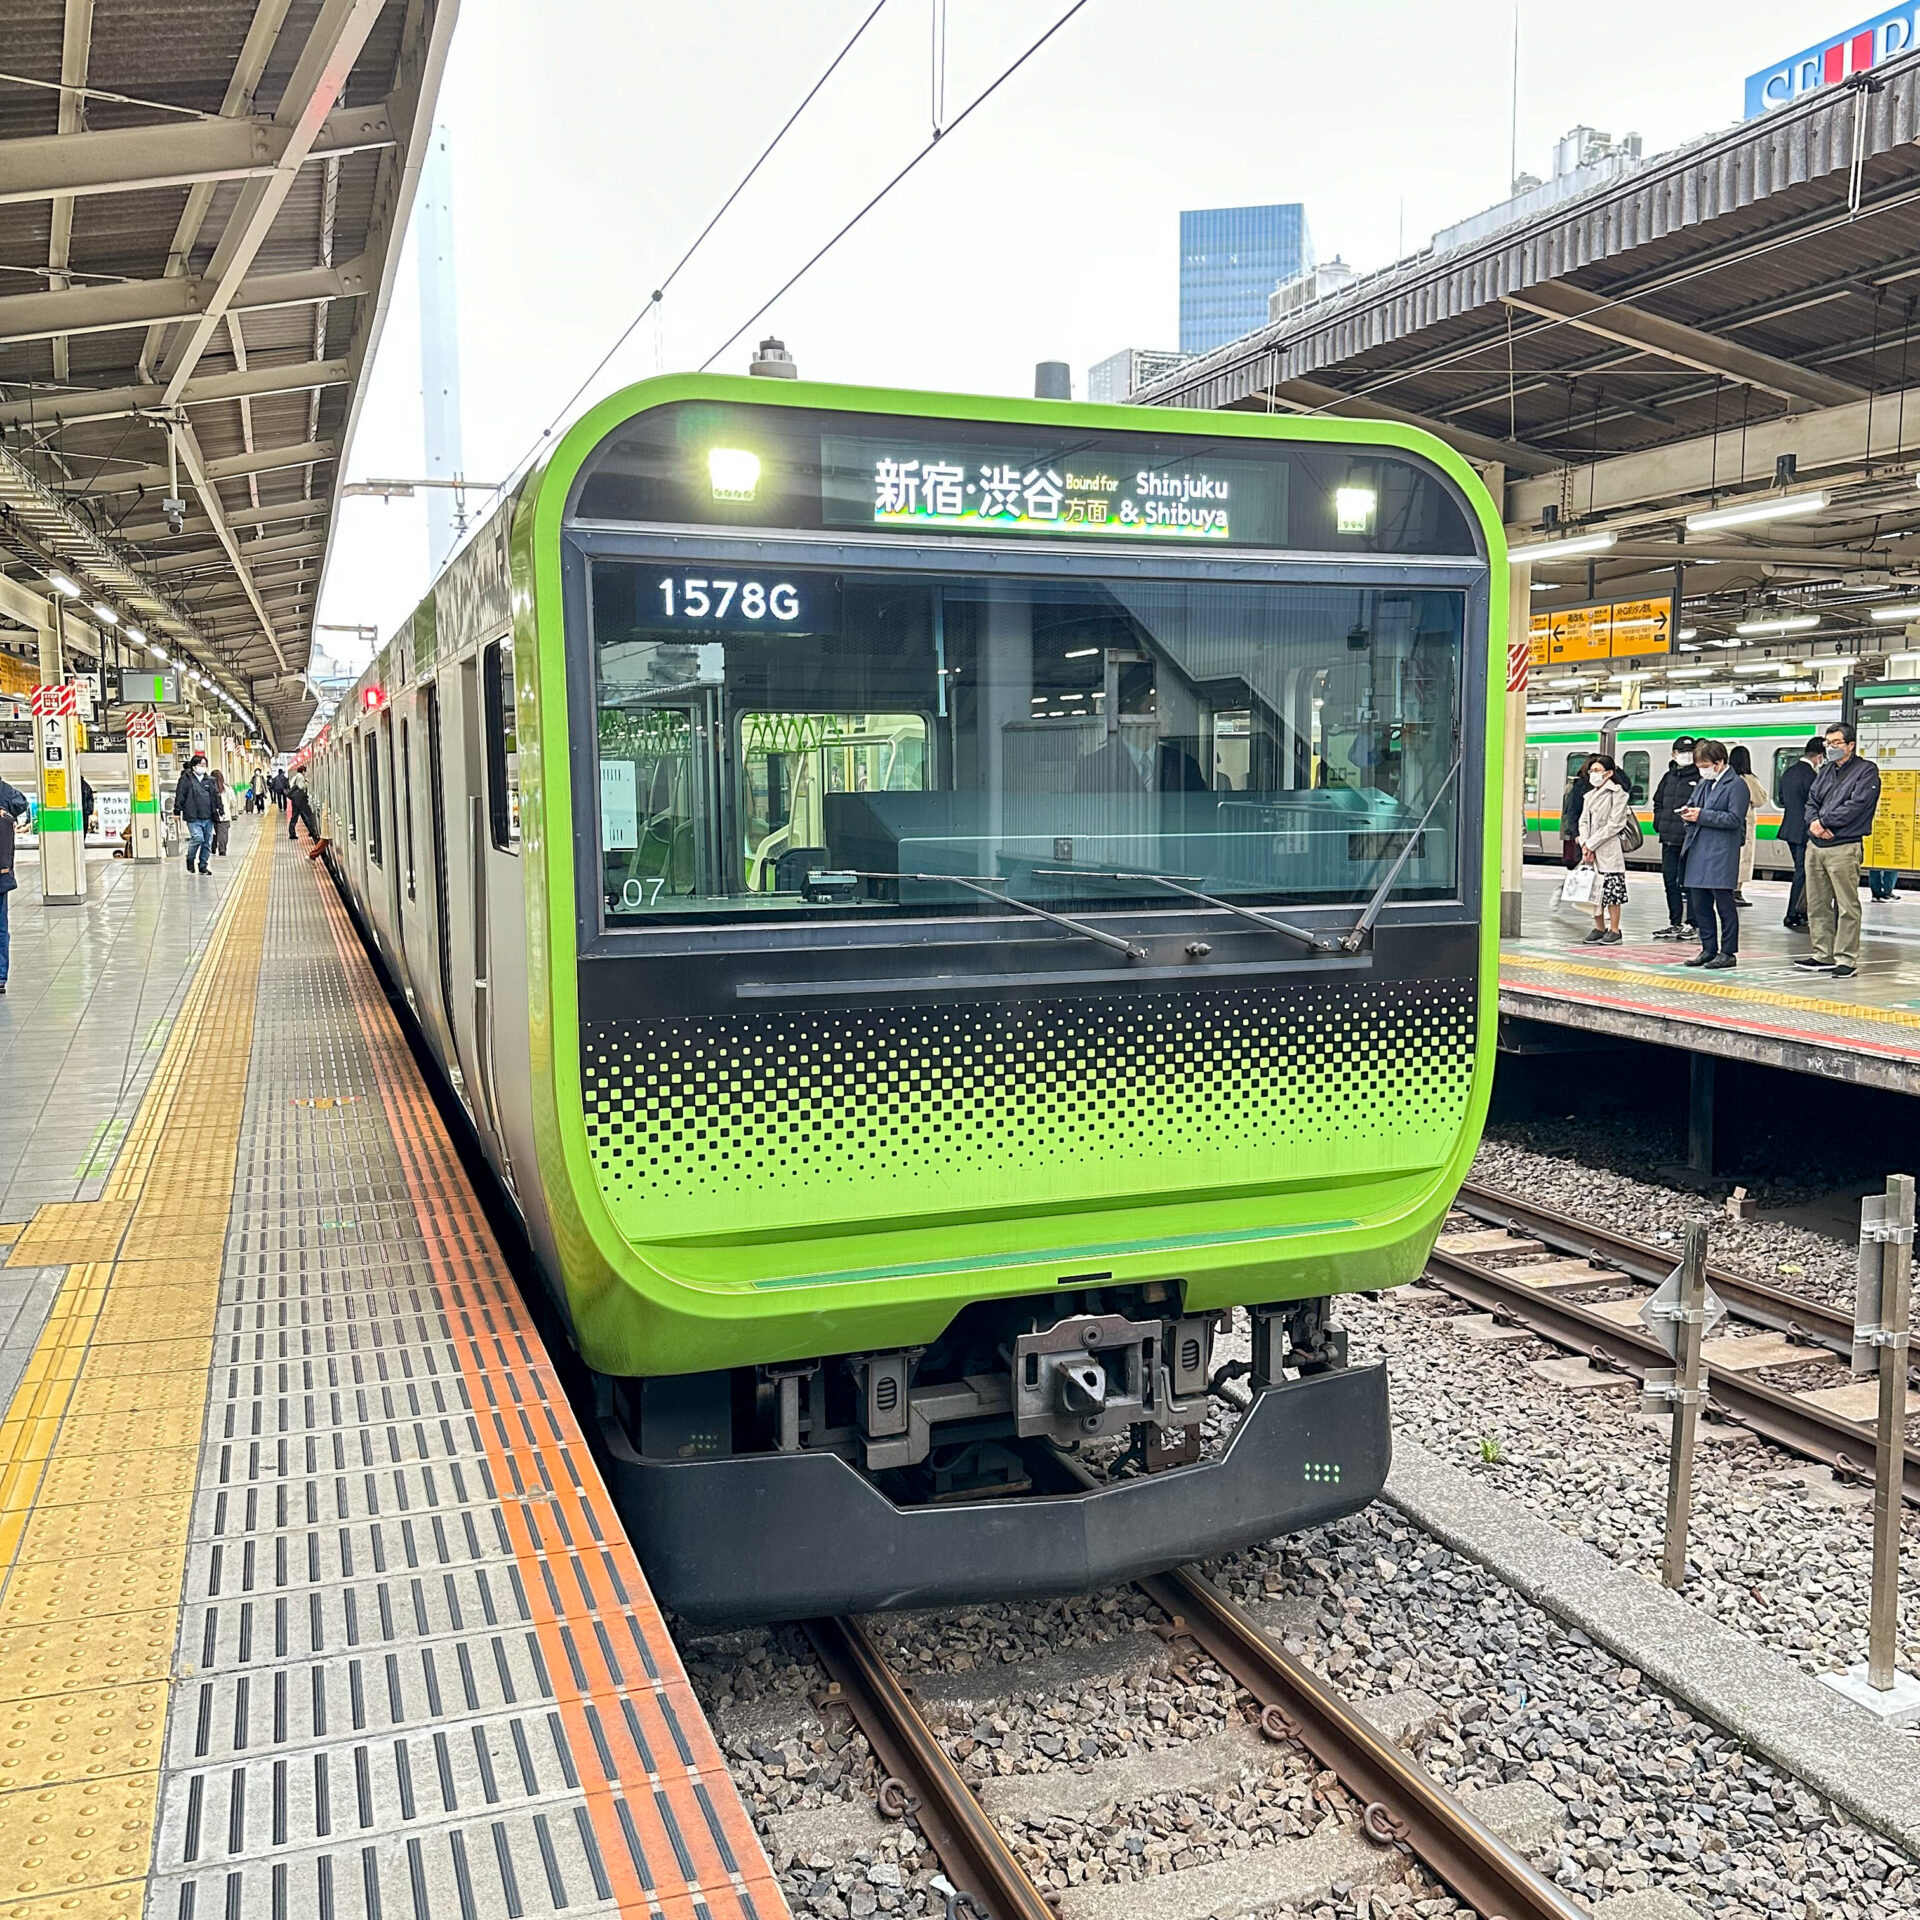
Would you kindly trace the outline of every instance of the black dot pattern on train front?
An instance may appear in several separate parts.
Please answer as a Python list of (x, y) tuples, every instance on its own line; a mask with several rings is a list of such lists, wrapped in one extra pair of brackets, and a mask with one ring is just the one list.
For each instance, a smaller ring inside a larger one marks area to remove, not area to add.
[(1112, 995), (1093, 1001), (1019, 1001), (582, 1023), (586, 1134), (602, 1187), (622, 1227), (643, 1234), (762, 1227), (818, 1218), (823, 1192), (840, 1187), (861, 1215), (1184, 1191), (1436, 1164), (1452, 1145), (1470, 1097), (1475, 1039), (1473, 990), (1460, 984), (1372, 983), (1262, 991)]

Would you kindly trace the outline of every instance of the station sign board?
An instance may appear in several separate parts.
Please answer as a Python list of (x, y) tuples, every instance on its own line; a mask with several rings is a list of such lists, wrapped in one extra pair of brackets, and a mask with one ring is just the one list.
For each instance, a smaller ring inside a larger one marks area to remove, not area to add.
[(1744, 118), (1751, 119), (1794, 102), (1808, 94), (1878, 66), (1920, 44), (1920, 4), (1909, 0), (1909, 4), (1893, 7), (1847, 30), (1830, 36), (1788, 58), (1747, 77), (1744, 86)]
[(178, 675), (171, 671), (121, 668), (118, 674), (118, 702), (127, 705), (170, 705), (178, 702)]
[(1531, 615), (1529, 662), (1535, 666), (1625, 658), (1670, 652), (1673, 644), (1674, 608), (1671, 596), (1552, 609)]
[(31, 706), (34, 716), (44, 718), (76, 715), (78, 708), (78, 690), (71, 682), (53, 686), (39, 686), (33, 689), (31, 696)]
[(1857, 751), (1879, 767), (1882, 794), (1870, 835), (1863, 849), (1864, 866), (1908, 871), (1920, 867), (1920, 682), (1884, 682), (1853, 686), (1848, 690), (1847, 711), (1858, 732)]

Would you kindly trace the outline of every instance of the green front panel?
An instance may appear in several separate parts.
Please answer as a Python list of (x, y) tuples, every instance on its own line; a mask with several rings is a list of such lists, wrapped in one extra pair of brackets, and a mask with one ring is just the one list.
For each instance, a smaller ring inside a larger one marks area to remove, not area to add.
[[(602, 403), (569, 432), (515, 501), (511, 539), (535, 1132), (541, 1185), (580, 1346), (590, 1363), (610, 1373), (671, 1372), (931, 1340), (966, 1300), (1051, 1287), (1069, 1267), (1126, 1282), (1180, 1275), (1195, 1308), (1390, 1283), (1416, 1274), (1476, 1145), (1491, 1080), (1497, 922), (1481, 912), (1477, 981), (1374, 984), (1354, 979), (1158, 994), (1123, 988), (1051, 1000), (662, 1020), (647, 1010), (581, 1030), (574, 897), (575, 818), (560, 566), (562, 518), (572, 481), (606, 434), (644, 408), (693, 397), (947, 419), (1060, 421), (1139, 432), (1139, 411), (690, 377), (658, 380)], [(1499, 519), (1466, 463), (1423, 433), (1390, 425), (1219, 414), (1155, 418), (1152, 429), (1405, 449), (1446, 470), (1471, 501), (1491, 563), (1489, 634), (1470, 632), (1468, 646), (1504, 662), (1507, 573)], [(1497, 823), (1503, 681), (1485, 675), (1483, 821)], [(1498, 898), (1496, 832), (1479, 846), (1481, 902)]]

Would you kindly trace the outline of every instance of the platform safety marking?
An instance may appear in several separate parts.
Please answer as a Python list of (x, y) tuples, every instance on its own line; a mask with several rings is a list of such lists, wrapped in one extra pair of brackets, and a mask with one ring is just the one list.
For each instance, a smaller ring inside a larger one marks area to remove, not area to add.
[[(597, 1782), (582, 1774), (586, 1811), (622, 1915), (685, 1911), (714, 1920), (784, 1920), (786, 1905), (564, 1394), (410, 1056), (329, 879), (315, 873), (480, 1432), (538, 1634), (546, 1672), (574, 1753), (595, 1755)], [(663, 1861), (680, 1867), (678, 1884), (653, 1882)], [(607, 1740), (609, 1726), (626, 1728), (632, 1738)]]
[(153, 1848), (161, 1754), (238, 1141), (231, 1119), (244, 1097), (265, 929), (273, 836), (262, 832), (232, 887), (100, 1200), (43, 1206), (9, 1249), (9, 1264), (69, 1268), (0, 1430), (0, 1833), (0, 1917), (132, 1915), (140, 1909)]
[[(1849, 1002), (1813, 998), (1678, 975), (1666, 969), (1633, 972), (1508, 951), (1501, 954), (1500, 966), (1527, 967), (1629, 985), (1656, 986), (1694, 995), (1845, 1019), (1853, 1019), (1920, 1030), (1920, 1013)], [(1846, 1035), (1810, 1036), (1844, 1044)]]

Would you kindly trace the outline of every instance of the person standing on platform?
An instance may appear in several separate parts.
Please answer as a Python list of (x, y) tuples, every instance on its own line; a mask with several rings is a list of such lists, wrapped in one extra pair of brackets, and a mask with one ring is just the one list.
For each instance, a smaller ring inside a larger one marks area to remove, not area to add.
[(205, 753), (195, 753), (181, 773), (174, 796), (175, 811), (187, 828), (186, 863), (187, 872), (209, 873), (209, 853), (214, 839), (215, 793), (206, 772), (207, 760)]
[(1595, 756), (1588, 767), (1589, 788), (1581, 811), (1580, 836), (1584, 862), (1594, 867), (1601, 888), (1594, 904), (1595, 925), (1584, 944), (1619, 944), (1622, 940), (1621, 917), (1627, 894), (1624, 836), (1633, 817), (1631, 794), (1614, 761), (1607, 756)]
[(231, 791), (221, 770), (215, 768), (210, 776), (214, 795), (215, 811), (213, 823), (214, 831), (214, 853), (221, 857), (227, 857), (232, 813)]
[(1751, 798), (1744, 782), (1730, 772), (1728, 749), (1718, 740), (1704, 739), (1696, 744), (1695, 761), (1701, 777), (1691, 803), (1680, 811), (1688, 827), (1683, 848), (1684, 876), (1702, 943), (1700, 953), (1683, 963), (1690, 967), (1728, 969), (1737, 965), (1738, 937), (1737, 881)]
[(271, 777), (269, 787), (276, 808), (285, 813), (288, 804), (289, 785), (285, 771), (277, 768)]
[(1870, 868), (1863, 870), (1872, 900), (1883, 903), (1897, 899), (1899, 870), (1894, 868)]
[(1852, 978), (1858, 970), (1862, 917), (1859, 893), (1863, 843), (1871, 833), (1882, 787), (1878, 767), (1857, 755), (1855, 728), (1842, 720), (1826, 729), (1824, 763), (1815, 778), (1808, 801), (1807, 906), (1813, 953), (1793, 963), (1802, 970), (1826, 972), (1837, 978)]
[(6, 994), (10, 963), (9, 895), (18, 886), (15, 868), (16, 818), (26, 810), (26, 797), (0, 778), (0, 995)]
[(1695, 742), (1693, 736), (1680, 736), (1673, 743), (1669, 769), (1662, 776), (1653, 795), (1654, 826), (1661, 848), (1663, 882), (1669, 919), (1668, 925), (1652, 934), (1655, 940), (1681, 940), (1693, 923), (1682, 880), (1683, 850), (1687, 829), (1680, 810), (1690, 803), (1700, 775), (1693, 761)]
[(1563, 844), (1563, 864), (1569, 871), (1582, 864), (1583, 854), (1580, 839), (1580, 824), (1582, 811), (1589, 788), (1589, 776), (1597, 755), (1589, 755), (1584, 758), (1571, 780), (1563, 802), (1561, 818), (1561, 836)]
[(296, 841), (298, 826), (305, 825), (310, 841), (317, 847), (321, 839), (303, 774), (296, 773), (290, 782), (288, 800), (289, 822), (288, 840)]
[(1756, 864), (1759, 815), (1768, 798), (1766, 788), (1753, 771), (1750, 751), (1745, 745), (1737, 744), (1730, 749), (1729, 764), (1732, 774), (1743, 782), (1749, 795), (1749, 807), (1744, 844), (1742, 848), (1736, 902), (1737, 907), (1748, 908), (1753, 904), (1745, 894), (1745, 887), (1753, 877)]
[(1780, 799), (1783, 815), (1778, 837), (1789, 847), (1795, 865), (1784, 924), (1789, 929), (1806, 929), (1806, 884), (1807, 806), (1815, 776), (1824, 761), (1824, 741), (1816, 735), (1807, 741), (1800, 757), (1781, 776)]

